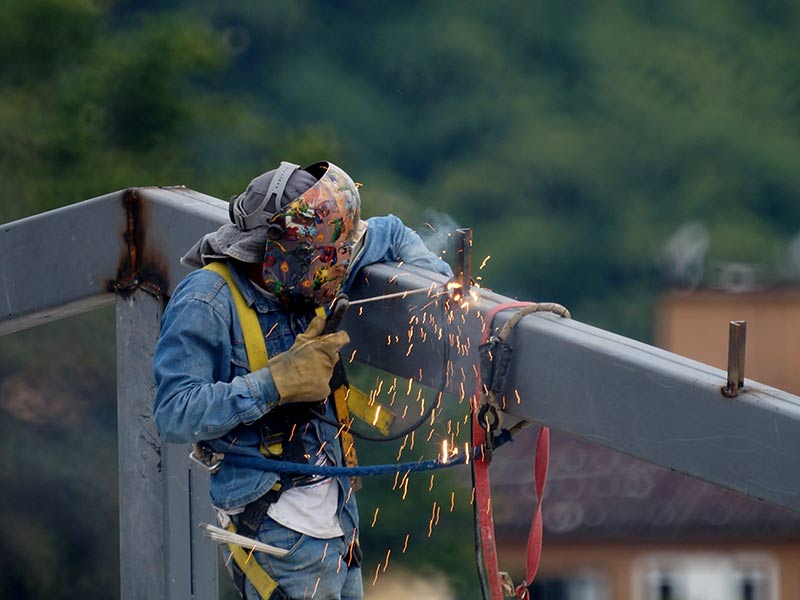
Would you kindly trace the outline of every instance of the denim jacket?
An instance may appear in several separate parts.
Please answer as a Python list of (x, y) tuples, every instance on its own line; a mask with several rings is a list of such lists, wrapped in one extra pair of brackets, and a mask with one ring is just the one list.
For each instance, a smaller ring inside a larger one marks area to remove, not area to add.
[[(189, 274), (176, 288), (162, 316), (160, 337), (154, 355), (154, 372), (157, 389), (154, 406), (154, 421), (164, 442), (184, 443), (204, 440), (217, 452), (259, 455), (260, 433), (255, 423), (278, 405), (279, 395), (268, 368), (249, 372), (242, 331), (228, 285), (219, 275), (206, 270), (197, 270)], [(345, 286), (345, 291), (349, 288), (359, 268), (376, 262), (401, 261), (451, 276), (451, 269), (429, 251), (418, 236), (395, 216), (369, 218), (364, 247)], [(304, 331), (313, 314), (297, 312), (259, 293), (247, 278), (232, 268), (231, 273), (246, 302), (255, 309), (266, 340), (268, 355), (274, 356), (289, 349), (297, 335)], [(225, 510), (241, 507), (264, 495), (280, 477), (276, 473), (235, 466), (224, 462), (221, 469), (211, 476), (211, 500), (214, 505)], [(302, 433), (305, 452), (315, 457), (322, 448), (331, 464), (342, 465), (341, 445), (335, 441), (338, 428), (319, 419), (312, 419)], [(343, 530), (349, 537), (359, 521), (347, 478), (340, 477), (340, 517)], [(324, 405), (332, 421), (332, 402)]]

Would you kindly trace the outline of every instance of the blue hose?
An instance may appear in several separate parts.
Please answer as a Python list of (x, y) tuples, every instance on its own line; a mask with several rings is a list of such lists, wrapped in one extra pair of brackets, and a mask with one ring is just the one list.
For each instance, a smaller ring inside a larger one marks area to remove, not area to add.
[(348, 467), (336, 466), (318, 466), (305, 463), (299, 463), (270, 459), (263, 457), (226, 453), (223, 463), (239, 466), (269, 471), (282, 474), (311, 475), (318, 475), (328, 477), (340, 476), (353, 477), (359, 477), (411, 472), (430, 471), (465, 464), (467, 457), (466, 453), (462, 452), (445, 462), (438, 459), (422, 461), (390, 464)]
[[(469, 452), (463, 451), (450, 458), (445, 463), (439, 459), (434, 459), (423, 461), (377, 465), (347, 467), (322, 465), (322, 466), (271, 459), (261, 456), (256, 456), (227, 453), (223, 459), (226, 464), (268, 471), (281, 474), (302, 475), (317, 475), (325, 477), (335, 477), (339, 476), (354, 477), (374, 476), (399, 473), (430, 471), (461, 465), (467, 463), (467, 456), (471, 460), (482, 455), (483, 448), (473, 448)], [(508, 430), (504, 430), (494, 438), (494, 449), (513, 440)]]

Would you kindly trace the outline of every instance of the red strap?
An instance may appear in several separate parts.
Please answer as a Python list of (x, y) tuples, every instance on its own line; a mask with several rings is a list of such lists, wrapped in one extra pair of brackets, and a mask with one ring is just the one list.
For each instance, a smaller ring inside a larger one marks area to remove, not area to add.
[[(503, 600), (503, 593), (499, 571), (491, 503), (491, 494), (489, 474), (489, 456), (482, 455), (474, 460), (473, 467), (475, 478), (475, 500), (477, 504), (479, 527), (483, 556), (488, 576), (491, 600)], [(481, 344), (486, 343), (491, 335), (493, 319), (497, 313), (504, 310), (529, 306), (531, 302), (510, 302), (494, 306), (485, 316), (481, 336)], [(477, 447), (482, 447), (486, 440), (485, 432), (478, 420), (478, 406), (474, 406), (472, 428), (473, 444)], [(541, 518), (539, 515), (538, 538), (532, 528), (529, 540), (529, 559), (526, 571), (530, 571), (530, 551), (532, 544), (536, 552), (534, 574), (537, 567), (541, 550)], [(482, 396), (483, 388), (478, 369), (474, 402)], [(538, 459), (539, 453), (537, 448), (537, 471), (539, 471)], [(534, 517), (534, 528), (537, 523)], [(537, 515), (541, 513), (540, 506)]]
[(517, 599), (526, 600), (530, 598), (528, 587), (533, 581), (538, 570), (541, 555), (543, 530), (542, 513), (542, 501), (545, 489), (549, 459), (549, 428), (543, 426), (539, 433), (536, 452), (534, 476), (537, 499), (537, 504), (528, 539), (526, 565), (526, 580), (516, 588)]
[[(473, 467), (475, 482), (475, 499), (483, 557), (486, 565), (491, 595), (491, 600), (502, 600), (503, 594), (500, 580), (493, 521), (491, 506), (491, 493), (489, 475), (489, 460), (486, 455), (482, 455), (474, 460)], [(477, 413), (477, 407), (473, 411), (473, 421), (472, 425), (473, 443), (475, 447), (482, 447), (485, 442), (485, 432), (478, 422)]]

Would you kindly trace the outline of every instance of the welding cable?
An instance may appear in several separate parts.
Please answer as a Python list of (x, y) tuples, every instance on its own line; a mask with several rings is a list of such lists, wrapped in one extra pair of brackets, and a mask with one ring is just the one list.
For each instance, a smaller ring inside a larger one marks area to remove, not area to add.
[(472, 448), (468, 452), (462, 451), (444, 461), (438, 458), (423, 461), (374, 465), (362, 465), (350, 467), (319, 465), (313, 465), (309, 463), (300, 463), (283, 460), (269, 459), (263, 456), (226, 453), (224, 457), (224, 463), (237, 466), (269, 471), (281, 474), (304, 475), (311, 475), (329, 477), (343, 476), (350, 477), (374, 476), (398, 473), (430, 471), (462, 465), (472, 462), (483, 450)]
[[(300, 463), (283, 460), (269, 459), (261, 455), (249, 455), (234, 453), (225, 453), (223, 460), (225, 464), (292, 475), (307, 475), (329, 477), (354, 477), (375, 476), (398, 473), (430, 471), (469, 464), (481, 458), (484, 452), (482, 447), (472, 447), (468, 450), (460, 451), (446, 460), (432, 459), (422, 461), (373, 465), (362, 465), (349, 467), (343, 466), (315, 465), (308, 463)], [(504, 430), (495, 437), (494, 450), (509, 442), (513, 442), (512, 430)]]
[[(436, 400), (418, 419), (400, 431), (387, 435), (375, 435), (359, 432), (352, 429), (347, 430), (354, 437), (368, 441), (379, 442), (388, 442), (398, 440), (415, 431), (430, 419), (432, 414), (441, 404), (447, 381), (447, 368), (450, 361), (450, 347), (447, 341), (449, 337), (448, 321), (446, 311), (447, 296), (441, 303), (443, 319), (443, 336), (442, 365), (441, 376), (437, 391)], [(340, 423), (326, 417), (318, 411), (313, 411), (315, 417), (333, 426), (340, 427)]]

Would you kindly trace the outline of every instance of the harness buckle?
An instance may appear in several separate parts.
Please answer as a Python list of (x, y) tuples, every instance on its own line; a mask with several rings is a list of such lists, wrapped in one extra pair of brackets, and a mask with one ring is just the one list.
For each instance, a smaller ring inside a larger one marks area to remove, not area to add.
[(516, 589), (513, 581), (509, 573), (504, 571), (500, 571), (498, 573), (502, 589), (505, 597), (509, 597), (513, 598), (516, 597)]
[(195, 443), (189, 455), (189, 459), (200, 468), (210, 474), (218, 472), (222, 465), (224, 457), (224, 453), (215, 452), (209, 447), (201, 443)]

